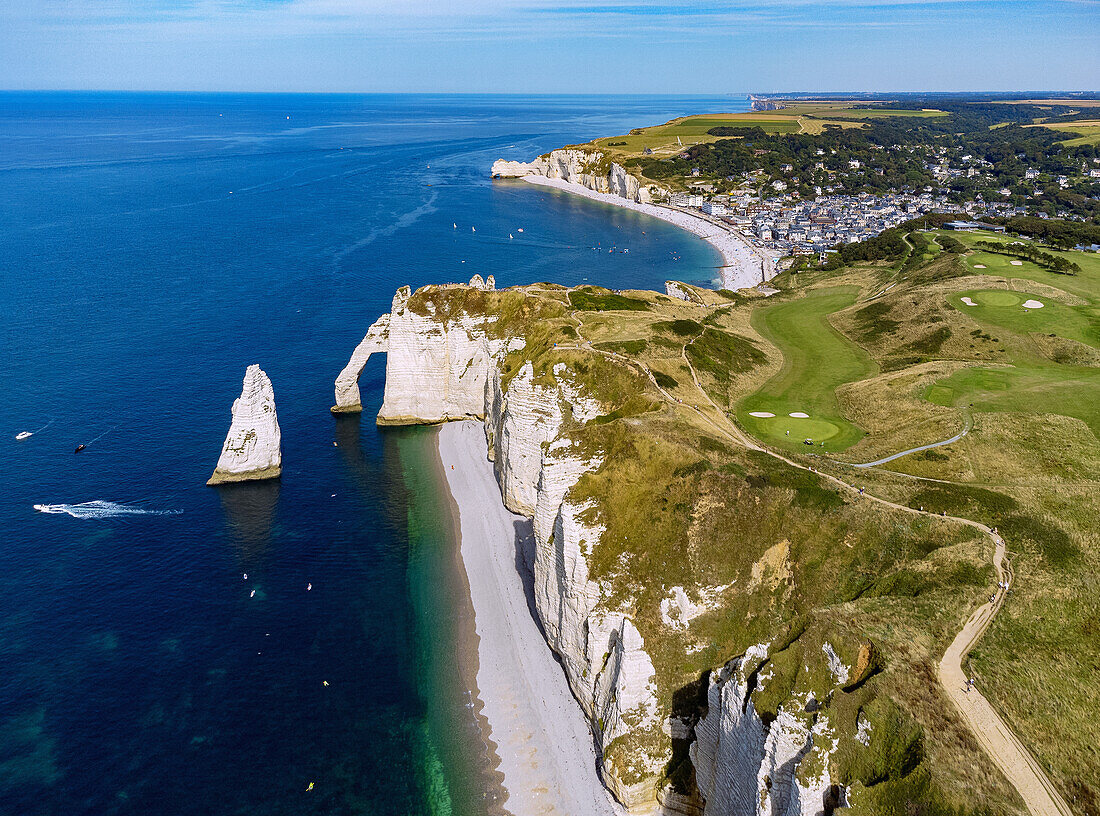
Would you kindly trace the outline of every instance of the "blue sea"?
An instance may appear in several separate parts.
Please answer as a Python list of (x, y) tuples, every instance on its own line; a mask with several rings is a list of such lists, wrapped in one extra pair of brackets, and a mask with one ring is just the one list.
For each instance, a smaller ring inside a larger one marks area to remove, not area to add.
[[(746, 109), (744, 97), (578, 97), (3, 93), (0, 102), (0, 807), (2, 816), (141, 814), (479, 814), (494, 799), (488, 756), (470, 698), (469, 609), (445, 496), (440, 496), (432, 429), (379, 429), (373, 424), (384, 380), (384, 357), (372, 359), (362, 378), (363, 416), (331, 417), (334, 379), (371, 322), (388, 308), (395, 288), (495, 274), (499, 287), (541, 281), (658, 288), (669, 278), (708, 283), (720, 259), (709, 246), (676, 228), (634, 213), (519, 182), (491, 182), (487, 170), (497, 157), (527, 159), (553, 148), (695, 112)], [(283, 476), (277, 481), (214, 489), (204, 485), (215, 465), (246, 366), (258, 362), (273, 380), (283, 439)], [(67, 505), (55, 513), (35, 512), (34, 504)]]

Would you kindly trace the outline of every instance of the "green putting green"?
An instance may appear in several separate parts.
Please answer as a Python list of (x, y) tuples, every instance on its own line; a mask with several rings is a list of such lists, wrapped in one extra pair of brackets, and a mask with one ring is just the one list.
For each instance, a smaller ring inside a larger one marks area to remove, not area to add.
[(1004, 290), (988, 290), (974, 293), (971, 297), (981, 305), (992, 306), (1014, 306), (1022, 303), (1024, 299), (1015, 293)]
[[(756, 309), (752, 317), (753, 326), (782, 351), (784, 359), (783, 368), (758, 391), (741, 402), (737, 409), (738, 418), (751, 433), (781, 446), (800, 447), (806, 439), (826, 443), (826, 450), (844, 450), (864, 437), (864, 431), (842, 417), (836, 395), (837, 386), (874, 375), (878, 368), (865, 352), (834, 328), (828, 319), (829, 315), (854, 303), (858, 290), (854, 287), (834, 287), (812, 291), (803, 298)], [(777, 415), (772, 418), (751, 417), (753, 411), (767, 411)], [(805, 412), (809, 418), (789, 417), (791, 412)]]
[[(1053, 334), (1078, 341), (1096, 347), (1100, 347), (1100, 328), (1084, 307), (1071, 307), (1049, 297), (1024, 292), (997, 289), (993, 290), (974, 290), (956, 293), (948, 297), (948, 301), (955, 308), (984, 324), (1024, 334), (1032, 333)], [(977, 304), (972, 306), (965, 303), (965, 297)], [(1029, 306), (1028, 303), (1042, 303), (1041, 307)]]

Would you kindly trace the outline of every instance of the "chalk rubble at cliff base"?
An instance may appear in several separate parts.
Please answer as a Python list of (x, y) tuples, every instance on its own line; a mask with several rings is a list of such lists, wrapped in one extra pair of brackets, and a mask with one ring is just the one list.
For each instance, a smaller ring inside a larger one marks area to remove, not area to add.
[(232, 407), (232, 421), (215, 470), (207, 484), (214, 485), (225, 483), (274, 478), (281, 474), (281, 435), (276, 410), (272, 384), (266, 373), (256, 364), (247, 367), (240, 397), (235, 400)]

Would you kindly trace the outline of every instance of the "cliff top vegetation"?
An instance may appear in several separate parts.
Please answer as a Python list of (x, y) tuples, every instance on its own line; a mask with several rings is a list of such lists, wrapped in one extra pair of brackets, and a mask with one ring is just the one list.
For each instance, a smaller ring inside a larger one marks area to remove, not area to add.
[[(1092, 679), (1100, 661), (1100, 607), (1097, 600), (1100, 458), (1100, 263), (1094, 255), (1043, 248), (1078, 265), (1080, 273), (1066, 276), (1035, 262), (977, 246), (982, 241), (1009, 243), (1013, 236), (912, 231), (901, 255), (781, 274), (774, 297), (687, 288), (692, 302), (652, 292), (541, 285), (477, 295), (475, 309), (501, 313), (494, 331), (526, 337), (527, 345), (505, 359), (505, 378), (529, 362), (540, 381), (551, 382), (561, 370), (603, 405), (595, 420), (568, 420), (565, 433), (603, 464), (582, 478), (570, 496), (604, 532), (590, 559), (591, 576), (609, 590), (601, 603), (634, 619), (655, 664), (661, 707), (690, 723), (705, 711), (706, 676), (756, 643), (768, 643), (767, 654), (754, 669), (753, 705), (766, 720), (808, 693), (828, 712), (839, 743), (825, 758), (833, 779), (851, 785), (852, 813), (1020, 812), (1017, 796), (958, 719), (936, 679), (936, 664), (968, 615), (995, 589), (989, 538), (939, 513), (1000, 527), (1016, 576), (1011, 595), (966, 668), (1081, 814), (1098, 813), (1097, 750), (1080, 723), (1096, 721), (1100, 694)], [(665, 734), (633, 731), (607, 748), (610, 756), (656, 751)], [(685, 745), (676, 743), (666, 777), (682, 791), (694, 785)], [(855, 466), (961, 434), (959, 440), (871, 467)], [(698, 613), (681, 621), (668, 612), (679, 587)], [(852, 679), (839, 683), (829, 665), (828, 649), (854, 670)], [(859, 723), (890, 740), (858, 740)], [(922, 512), (911, 513), (869, 500), (870, 494)]]

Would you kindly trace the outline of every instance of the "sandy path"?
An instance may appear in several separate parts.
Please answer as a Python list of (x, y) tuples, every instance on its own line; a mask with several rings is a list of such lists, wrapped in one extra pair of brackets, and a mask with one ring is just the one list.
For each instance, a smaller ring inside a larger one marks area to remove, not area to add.
[[(938, 667), (938, 680), (982, 747), (1017, 789), (1031, 814), (1038, 816), (1071, 816), (1071, 811), (1034, 758), (1002, 719), (985, 697), (976, 690), (966, 691), (967, 678), (961, 666), (968, 653), (981, 637), (1005, 601), (1005, 590), (998, 590), (992, 602), (984, 604), (975, 611), (947, 649)], [(995, 544), (994, 565), (999, 583), (1006, 580), (1011, 587), (1012, 571), (1004, 562), (1005, 544), (1000, 535), (989, 532)]]
[(963, 430), (959, 433), (947, 439), (933, 443), (908, 449), (874, 461), (865, 463), (852, 463), (852, 467), (863, 468), (868, 468), (887, 463), (910, 454), (932, 449), (954, 443), (967, 435), (971, 429), (972, 425), (969, 417), (967, 417)]
[(722, 287), (733, 290), (755, 286), (761, 283), (761, 262), (764, 261), (768, 278), (774, 276), (774, 268), (763, 253), (754, 247), (742, 236), (732, 229), (701, 216), (677, 209), (654, 204), (637, 203), (616, 195), (596, 192), (581, 185), (538, 175), (529, 175), (521, 178), (526, 182), (542, 186), (551, 187), (605, 203), (637, 211), (678, 226), (705, 240), (717, 249), (722, 256), (724, 265), (720, 268)]
[(468, 577), (478, 639), (477, 685), (485, 716), (490, 725), (508, 797), (503, 807), (516, 816), (619, 816), (625, 812), (615, 804), (599, 778), (595, 750), (589, 726), (533, 616), (520, 568), (531, 537), (530, 521), (505, 509), (487, 452), (483, 426), (477, 421), (445, 423), (438, 436), (439, 452), (452, 496), (458, 507), (462, 559)]

